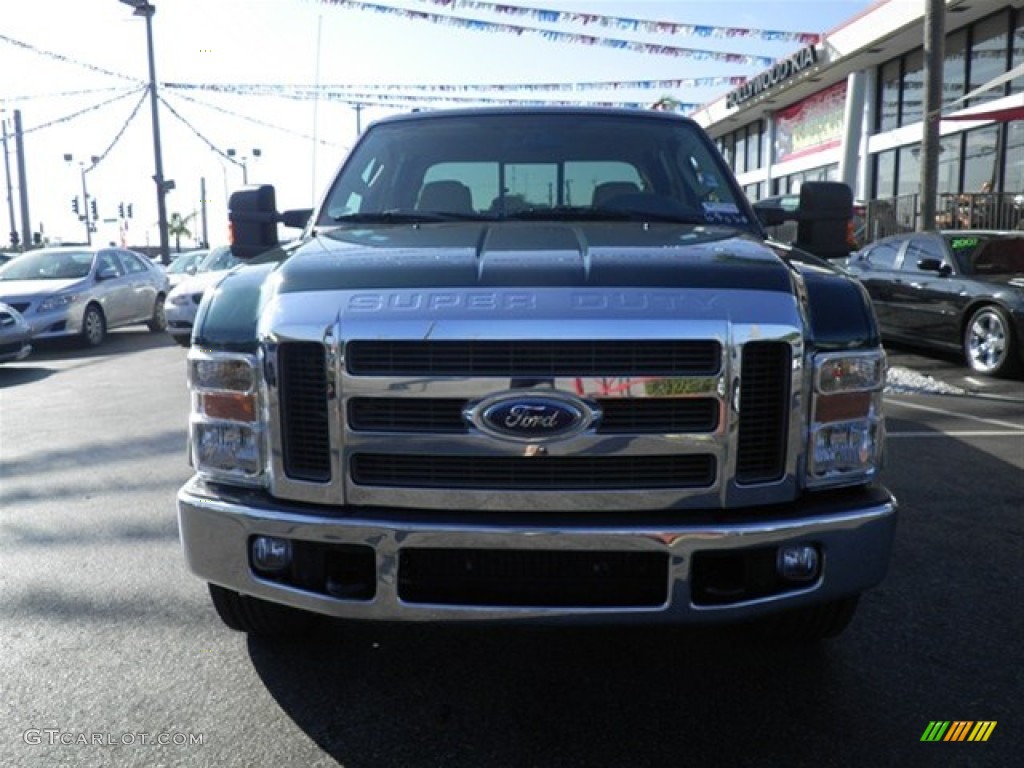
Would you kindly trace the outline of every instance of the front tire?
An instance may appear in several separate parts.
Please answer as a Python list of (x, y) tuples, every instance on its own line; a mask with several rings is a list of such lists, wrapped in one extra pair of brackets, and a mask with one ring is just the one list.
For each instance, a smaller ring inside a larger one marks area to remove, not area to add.
[(106, 332), (106, 325), (104, 316), (102, 311), (96, 304), (90, 304), (85, 309), (82, 322), (81, 337), (82, 341), (86, 346), (95, 347), (101, 344), (105, 338)]
[(836, 637), (844, 631), (853, 619), (859, 602), (859, 594), (826, 603), (793, 609), (768, 618), (761, 623), (760, 628), (765, 635), (772, 640), (787, 642), (812, 643)]
[(980, 308), (972, 315), (965, 328), (963, 342), (964, 355), (968, 365), (975, 373), (991, 376), (1008, 376), (1017, 369), (1016, 344), (1011, 323), (1005, 312), (999, 306), (989, 305)]
[(151, 318), (147, 323), (148, 329), (152, 332), (164, 332), (167, 328), (167, 322), (164, 307), (165, 296), (161, 294), (157, 296), (153, 311)]
[(212, 601), (218, 615), (225, 625), (234, 630), (260, 636), (278, 636), (306, 634), (312, 627), (316, 618), (312, 613), (235, 592), (213, 584), (208, 584)]

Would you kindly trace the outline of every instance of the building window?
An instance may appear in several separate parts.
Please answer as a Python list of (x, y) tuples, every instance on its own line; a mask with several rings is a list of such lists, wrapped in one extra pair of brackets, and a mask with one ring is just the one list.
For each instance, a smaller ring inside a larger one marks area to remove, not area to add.
[(952, 194), (960, 192), (962, 188), (960, 183), (961, 153), (961, 134), (952, 134), (941, 139), (938, 169), (938, 176), (936, 192), (940, 194)]
[[(966, 30), (960, 30), (947, 36), (945, 43), (945, 56), (943, 70), (942, 104), (943, 110), (966, 93), (965, 89), (967, 80), (966, 71), (966, 55), (967, 39)], [(922, 90), (922, 98), (924, 94)]]
[(877, 153), (875, 161), (875, 188), (873, 197), (881, 199), (893, 197), (895, 193), (896, 183), (896, 150), (890, 150), (885, 152)]
[(924, 56), (923, 49), (919, 49), (905, 56), (904, 73), (903, 79), (899, 125), (904, 126), (922, 121), (923, 117), (924, 83)]
[(747, 170), (755, 170), (762, 167), (763, 122), (757, 121), (748, 125), (747, 152)]
[(898, 152), (898, 178), (896, 184), (896, 195), (900, 196), (916, 194), (920, 188), (920, 179), (921, 167), (920, 163), (921, 145), (916, 144), (911, 146), (902, 147)]
[(971, 193), (980, 192), (983, 184), (988, 183), (995, 184), (997, 153), (1000, 126), (992, 125), (986, 127), (970, 131), (965, 134), (964, 169), (963, 191)]
[(881, 67), (880, 76), (878, 114), (878, 131), (885, 132), (899, 127), (900, 70), (901, 64), (899, 58), (886, 63)]
[(1011, 121), (1006, 126), (1007, 134), (1003, 192), (1017, 195), (1024, 194), (1024, 121)]
[(746, 138), (744, 130), (736, 131), (735, 144), (735, 149), (734, 172), (738, 174), (743, 173), (747, 170), (746, 157)]
[[(1024, 64), (1024, 11), (1018, 11), (1016, 14), (1017, 19), (1011, 42), (1011, 68)], [(1016, 78), (1010, 82), (1010, 93), (1016, 93), (1024, 91), (1024, 78)]]
[[(1008, 11), (979, 22), (974, 28), (970, 55), (969, 92), (983, 85), (1006, 71), (1009, 17)], [(969, 100), (967, 105), (974, 105), (1001, 98), (1005, 92), (1005, 87), (995, 87)]]

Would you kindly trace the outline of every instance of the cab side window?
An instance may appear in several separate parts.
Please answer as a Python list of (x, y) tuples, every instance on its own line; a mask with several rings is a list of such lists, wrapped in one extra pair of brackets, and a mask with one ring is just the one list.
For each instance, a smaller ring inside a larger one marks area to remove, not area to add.
[(881, 243), (871, 248), (863, 255), (861, 260), (865, 262), (874, 269), (881, 270), (889, 270), (894, 269), (899, 251), (898, 245), (890, 243)]
[(98, 273), (100, 273), (112, 270), (117, 277), (124, 276), (124, 270), (119, 260), (114, 252), (108, 251), (104, 251), (99, 254), (98, 259)]
[(944, 261), (943, 254), (935, 242), (925, 238), (912, 238), (908, 244), (902, 260), (901, 271), (906, 272), (922, 272), (918, 264), (923, 260), (933, 260)]

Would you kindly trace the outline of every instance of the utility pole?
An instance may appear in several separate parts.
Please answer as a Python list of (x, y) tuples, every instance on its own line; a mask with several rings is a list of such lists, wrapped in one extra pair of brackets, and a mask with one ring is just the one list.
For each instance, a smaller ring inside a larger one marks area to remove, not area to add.
[(16, 239), (17, 233), (17, 225), (16, 227), (10, 164), (8, 152), (8, 142), (7, 119), (3, 116), (2, 122), (4, 163), (5, 171), (7, 201), (10, 229), (10, 235), (12, 243)]
[(156, 185), (157, 197), (160, 261), (165, 265), (170, 264), (170, 257), (166, 200), (166, 193), (174, 188), (174, 181), (164, 180), (159, 124), (157, 83), (155, 71), (155, 63), (152, 26), (152, 18), (156, 11), (155, 6), (145, 0), (119, 0), (135, 9), (133, 15), (144, 17), (146, 22), (149, 78), (149, 86), (155, 165), (155, 174), (153, 178)]
[(90, 200), (87, 189), (86, 176), (87, 169), (83, 161), (80, 165), (81, 169), (81, 180), (83, 200), (83, 209), (82, 214), (85, 225), (87, 236), (87, 245), (92, 246), (92, 236), (93, 224), (90, 218)]
[(209, 248), (207, 208), (206, 181), (205, 177), (201, 177), (200, 181), (201, 203), (202, 248)]
[(19, 183), (19, 193), (21, 208), (21, 215), (22, 233), (21, 242), (24, 248), (26, 244), (32, 242), (28, 200), (27, 181), (21, 114), (20, 110), (14, 110), (15, 143), (17, 160)]
[(918, 232), (935, 229), (938, 177), (938, 163), (941, 144), (940, 127), (941, 119), (944, 61), (945, 14), (945, 0), (926, 0), (924, 27), (924, 78), (923, 131), (921, 153)]

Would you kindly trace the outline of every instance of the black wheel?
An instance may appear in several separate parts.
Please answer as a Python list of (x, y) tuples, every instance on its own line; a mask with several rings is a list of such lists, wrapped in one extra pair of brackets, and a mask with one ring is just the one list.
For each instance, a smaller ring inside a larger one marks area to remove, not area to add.
[(773, 640), (797, 642), (814, 642), (836, 637), (842, 633), (853, 619), (859, 600), (859, 594), (819, 605), (808, 606), (791, 610), (764, 620), (760, 627), (764, 634)]
[(312, 626), (316, 617), (311, 613), (238, 593), (213, 584), (208, 584), (213, 604), (219, 616), (226, 626), (234, 630), (262, 636), (298, 635), (308, 632)]
[(1003, 376), (1011, 374), (1016, 370), (1018, 362), (1016, 358), (1015, 343), (1012, 326), (1006, 314), (1000, 307), (989, 305), (980, 308), (973, 314), (965, 327), (963, 345), (966, 361), (970, 368), (977, 373), (993, 376)]
[(166, 330), (167, 326), (167, 322), (164, 307), (165, 295), (159, 294), (156, 299), (151, 318), (147, 323), (148, 329), (153, 332), (162, 332)]
[(104, 316), (102, 311), (96, 304), (90, 304), (85, 309), (82, 322), (81, 337), (84, 344), (94, 347), (102, 343), (106, 334), (106, 325)]

